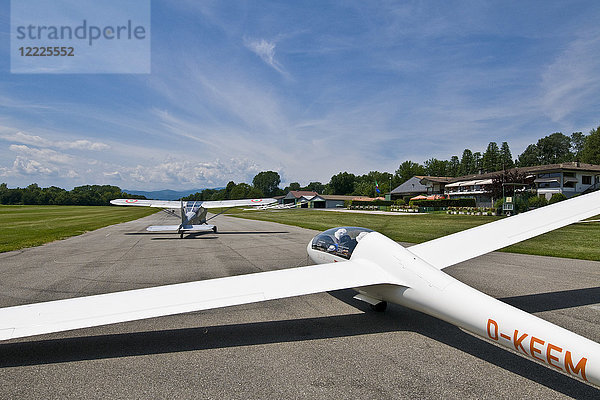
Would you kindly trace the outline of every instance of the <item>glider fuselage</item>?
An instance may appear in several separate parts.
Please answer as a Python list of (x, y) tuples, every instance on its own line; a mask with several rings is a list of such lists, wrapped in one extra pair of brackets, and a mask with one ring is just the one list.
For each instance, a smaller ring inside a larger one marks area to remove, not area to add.
[[(600, 344), (500, 301), (477, 290), (459, 281), (418, 257), (394, 241), (376, 232), (369, 232), (356, 245), (349, 258), (352, 262), (374, 264), (396, 278), (402, 285), (383, 284), (355, 288), (356, 291), (368, 298), (402, 305), (425, 313), (455, 325), (467, 331), (575, 377), (600, 386)], [(310, 258), (317, 263), (327, 263), (348, 261), (343, 257), (315, 249), (312, 239), (307, 248)]]

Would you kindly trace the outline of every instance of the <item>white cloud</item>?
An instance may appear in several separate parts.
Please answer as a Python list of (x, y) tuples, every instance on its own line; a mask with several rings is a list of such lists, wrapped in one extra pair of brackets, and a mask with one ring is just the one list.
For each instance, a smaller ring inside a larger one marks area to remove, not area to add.
[(17, 156), (13, 164), (12, 170), (8, 170), (4, 171), (4, 175), (7, 176), (18, 174), (31, 175), (53, 175), (57, 173), (57, 169), (46, 166), (36, 160), (28, 159), (25, 157)]
[(7, 133), (0, 135), (0, 138), (9, 141), (31, 145), (42, 147), (52, 147), (65, 150), (70, 149), (83, 150), (100, 151), (109, 149), (111, 147), (105, 143), (97, 142), (93, 142), (89, 140), (83, 139), (67, 141), (58, 141), (46, 139), (36, 135), (30, 135), (19, 131), (13, 134)]
[(110, 148), (110, 146), (104, 143), (98, 142), (94, 142), (87, 140), (76, 140), (72, 142), (57, 142), (57, 147), (64, 149), (69, 149), (88, 150), (97, 151), (106, 150)]
[(4, 167), (0, 168), (0, 176), (11, 177), (27, 176), (27, 179), (32, 179), (36, 180), (51, 177), (76, 178), (80, 176), (73, 168), (74, 164), (77, 164), (77, 158), (73, 156), (55, 151), (51, 149), (43, 149), (33, 148), (26, 145), (18, 145), (14, 144), (9, 146), (9, 150), (18, 154), (17, 155), (11, 167)]
[(118, 175), (122, 179), (139, 183), (156, 187), (193, 187), (218, 186), (230, 180), (238, 182), (248, 182), (254, 175), (260, 171), (257, 165), (250, 160), (232, 159), (225, 162), (218, 160), (211, 162), (198, 162), (186, 160), (170, 160), (154, 165), (140, 165), (120, 169)]
[(253, 39), (249, 39), (245, 38), (244, 43), (246, 47), (257, 55), (268, 65), (283, 75), (287, 75), (283, 68), (275, 59), (275, 52), (276, 42), (269, 42), (264, 39), (257, 40)]
[(67, 154), (62, 153), (49, 149), (42, 149), (32, 148), (25, 145), (13, 145), (15, 144), (9, 146), (9, 150), (19, 153), (32, 158), (37, 160), (35, 161), (49, 162), (63, 164), (69, 164), (73, 162), (73, 157)]

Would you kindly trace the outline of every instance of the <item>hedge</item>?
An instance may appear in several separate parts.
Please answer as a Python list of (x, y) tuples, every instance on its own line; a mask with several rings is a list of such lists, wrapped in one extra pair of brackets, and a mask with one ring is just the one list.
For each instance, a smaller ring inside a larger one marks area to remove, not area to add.
[(370, 201), (362, 201), (352, 200), (350, 204), (353, 206), (387, 206), (394, 205), (393, 201), (378, 200)]

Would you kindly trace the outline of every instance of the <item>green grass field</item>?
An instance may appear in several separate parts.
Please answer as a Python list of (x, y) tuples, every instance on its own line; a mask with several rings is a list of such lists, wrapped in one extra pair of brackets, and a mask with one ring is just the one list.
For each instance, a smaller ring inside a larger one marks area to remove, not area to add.
[[(233, 209), (226, 213), (237, 217), (277, 222), (321, 231), (337, 226), (360, 226), (375, 230), (397, 241), (413, 243), (420, 243), (496, 220), (502, 217), (455, 215), (450, 215), (443, 213), (437, 213), (417, 215), (381, 215), (324, 211), (309, 209), (294, 209), (275, 211), (245, 211)], [(508, 247), (501, 251), (509, 252), (600, 261), (600, 222), (574, 224), (566, 227)], [(591, 219), (599, 219), (599, 216)]]
[[(0, 206), (0, 252), (4, 252), (43, 244), (52, 241), (62, 239), (106, 226), (140, 218), (156, 212), (155, 208), (137, 207), (57, 206)], [(412, 215), (381, 215), (335, 212), (306, 209), (296, 209), (277, 211), (244, 211), (240, 209), (231, 209), (226, 214), (238, 217), (277, 222), (321, 231), (336, 226), (360, 226), (376, 230), (397, 241), (413, 243), (419, 243), (493, 221), (500, 217), (436, 214)], [(572, 225), (503, 249), (510, 252), (600, 261), (600, 223), (588, 223)]]
[(149, 215), (158, 210), (153, 208), (139, 207), (84, 206), (62, 206), (0, 205), (0, 252), (4, 252), (34, 246), (80, 234), (106, 226), (136, 219)]

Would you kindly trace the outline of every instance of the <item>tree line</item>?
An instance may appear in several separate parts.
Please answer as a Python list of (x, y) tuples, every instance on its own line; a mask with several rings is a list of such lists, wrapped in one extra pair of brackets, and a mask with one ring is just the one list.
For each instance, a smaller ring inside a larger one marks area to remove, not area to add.
[[(557, 131), (538, 140), (536, 144), (530, 144), (514, 161), (508, 142), (502, 142), (500, 146), (495, 142), (490, 142), (484, 152), (474, 152), (468, 148), (463, 151), (461, 158), (454, 154), (448, 161), (431, 158), (422, 164), (409, 160), (402, 162), (394, 173), (374, 171), (361, 175), (357, 175), (344, 171), (332, 176), (328, 183), (314, 181), (303, 187), (297, 182), (293, 182), (283, 189), (279, 187), (281, 180), (280, 175), (274, 171), (262, 171), (253, 178), (252, 184), (229, 182), (223, 189), (207, 189), (183, 198), (183, 200), (220, 200), (250, 198), (271, 197), (285, 194), (292, 190), (312, 191), (320, 194), (353, 195), (371, 197), (377, 197), (391, 190), (414, 176), (435, 176), (454, 177), (498, 171), (505, 171), (515, 167), (522, 167), (552, 164), (574, 161), (600, 165), (600, 126), (586, 135), (581, 132), (574, 132), (569, 137)], [(57, 187), (41, 188), (35, 183), (25, 188), (8, 189), (6, 184), (0, 184), (0, 204), (57, 204), (80, 205), (108, 205), (110, 200), (116, 198), (145, 198), (122, 192), (119, 187), (107, 185), (89, 185), (77, 187), (69, 191)]]
[(132, 195), (122, 192), (120, 188), (116, 186), (106, 185), (88, 185), (76, 187), (70, 191), (54, 186), (43, 188), (34, 183), (24, 188), (8, 188), (5, 182), (0, 185), (0, 204), (13, 205), (17, 204), (34, 205), (109, 205), (110, 200), (118, 198), (146, 198), (143, 196)]
[[(284, 195), (292, 190), (316, 192), (320, 194), (356, 195), (374, 197), (389, 191), (391, 186), (398, 183), (397, 177), (390, 173), (374, 171), (359, 176), (346, 172), (341, 172), (331, 177), (329, 183), (324, 184), (316, 180), (303, 187), (297, 182), (293, 182), (283, 189), (279, 187), (281, 180), (280, 175), (274, 171), (264, 171), (259, 173), (253, 178), (252, 185), (230, 181), (224, 189), (206, 189), (183, 198), (183, 200), (202, 200), (200, 201), (269, 197)], [(376, 182), (378, 185), (379, 193), (377, 193)]]

